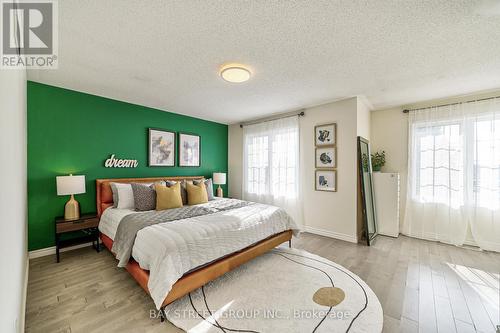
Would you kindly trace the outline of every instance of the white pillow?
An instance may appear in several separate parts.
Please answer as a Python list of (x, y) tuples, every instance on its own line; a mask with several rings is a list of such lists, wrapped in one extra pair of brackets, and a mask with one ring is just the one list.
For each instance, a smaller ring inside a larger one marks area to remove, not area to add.
[(111, 187), (114, 192), (116, 191), (114, 198), (116, 195), (116, 201), (114, 204), (116, 208), (123, 209), (134, 209), (135, 207), (134, 197), (132, 188), (131, 184), (113, 183)]

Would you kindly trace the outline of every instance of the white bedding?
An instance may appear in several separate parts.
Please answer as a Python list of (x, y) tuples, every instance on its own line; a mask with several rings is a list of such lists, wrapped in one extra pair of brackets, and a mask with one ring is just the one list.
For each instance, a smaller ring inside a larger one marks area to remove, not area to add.
[(100, 219), (100, 222), (98, 227), (99, 231), (107, 236), (113, 240), (115, 236), (118, 226), (122, 219), (124, 217), (129, 214), (138, 213), (134, 210), (130, 209), (122, 209), (110, 207), (104, 211)]
[[(187, 272), (195, 268), (242, 249), (280, 232), (291, 229), (297, 234), (299, 230), (291, 218), (281, 208), (260, 204), (252, 204), (247, 206), (231, 210), (153, 225), (144, 228), (138, 232), (132, 251), (132, 255), (142, 268), (150, 271), (148, 287), (155, 304), (158, 309), (175, 282)], [(126, 212), (122, 210), (118, 213), (116, 208), (109, 208), (104, 212), (99, 226), (100, 230), (110, 238), (114, 237), (117, 227), (116, 220), (122, 218), (133, 211)]]

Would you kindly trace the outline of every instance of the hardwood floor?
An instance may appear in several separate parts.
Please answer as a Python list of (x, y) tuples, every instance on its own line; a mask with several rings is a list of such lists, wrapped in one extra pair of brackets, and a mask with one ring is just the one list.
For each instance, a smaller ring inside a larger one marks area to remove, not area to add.
[[(374, 246), (368, 247), (305, 233), (292, 245), (319, 255), (341, 264), (363, 278), (377, 295), (384, 309), (384, 332), (495, 332), (495, 325), (500, 325), (499, 293), (500, 254), (467, 249), (400, 236), (396, 239), (380, 236)], [(125, 270), (117, 268), (115, 260), (107, 250), (98, 253), (88, 248), (61, 253), (61, 263), (56, 264), (53, 256), (30, 260), (26, 321), (26, 332), (183, 332), (169, 323), (160, 323), (159, 319), (150, 319), (150, 311), (155, 309), (152, 301), (128, 274)]]

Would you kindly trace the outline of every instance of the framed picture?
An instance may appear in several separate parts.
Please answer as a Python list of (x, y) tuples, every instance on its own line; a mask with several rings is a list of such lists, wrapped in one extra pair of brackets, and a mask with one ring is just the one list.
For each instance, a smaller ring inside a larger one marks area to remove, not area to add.
[(319, 125), (315, 126), (315, 145), (318, 146), (332, 146), (336, 145), (336, 123), (333, 123), (329, 124)]
[(315, 177), (315, 190), (318, 191), (325, 191), (336, 192), (337, 190), (337, 171), (335, 170), (316, 170)]
[(195, 134), (179, 133), (179, 166), (184, 167), (199, 167), (201, 163), (201, 137)]
[(159, 166), (167, 167), (171, 167), (175, 166), (175, 132), (168, 131), (160, 129), (149, 128), (148, 157), (148, 165), (156, 167)]
[(315, 152), (316, 158), (315, 167), (318, 168), (336, 168), (337, 166), (336, 153), (336, 147), (327, 147), (323, 148), (316, 148)]

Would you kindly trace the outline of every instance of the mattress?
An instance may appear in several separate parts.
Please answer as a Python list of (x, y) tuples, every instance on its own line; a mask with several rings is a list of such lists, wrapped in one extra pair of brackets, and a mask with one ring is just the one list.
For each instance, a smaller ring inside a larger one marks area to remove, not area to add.
[(114, 208), (110, 207), (104, 211), (100, 219), (99, 227), (98, 228), (101, 233), (114, 240), (115, 235), (119, 224), (123, 218), (127, 215), (137, 213), (139, 213), (134, 210), (130, 209), (122, 209)]
[[(99, 226), (98, 228), (100, 232), (108, 237), (113, 240), (115, 236), (118, 226), (123, 218), (128, 214), (137, 213), (142, 213), (131, 209), (121, 209), (110, 207), (105, 210), (101, 216)], [(221, 200), (220, 198), (216, 198), (213, 200)]]
[[(300, 230), (285, 211), (277, 207), (254, 203), (245, 207), (151, 225), (143, 228), (137, 232), (131, 254), (141, 268), (150, 272), (148, 288), (157, 308), (159, 308), (174, 283), (188, 271), (217, 259), (245, 248), (271, 236), (287, 230), (293, 230), (296, 236)], [(135, 211), (112, 208), (108, 208), (102, 215), (99, 230), (113, 240), (120, 222), (126, 215), (136, 213)], [(210, 202), (204, 205), (214, 205)]]

